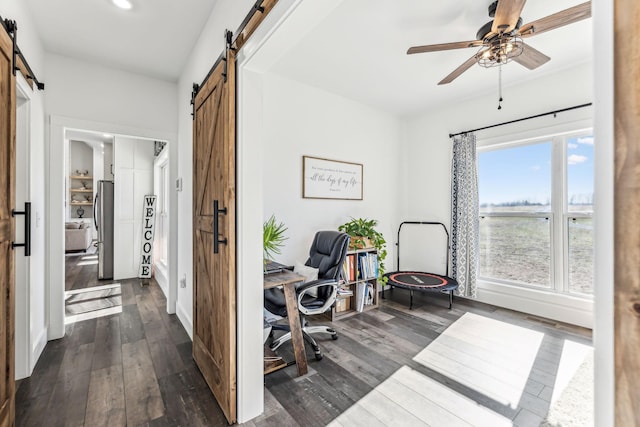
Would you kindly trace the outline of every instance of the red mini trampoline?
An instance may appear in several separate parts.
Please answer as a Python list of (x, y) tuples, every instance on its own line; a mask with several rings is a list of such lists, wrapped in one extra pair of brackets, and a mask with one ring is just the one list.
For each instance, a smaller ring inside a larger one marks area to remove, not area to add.
[[(397, 247), (397, 266), (400, 270), (400, 233), (403, 225), (407, 224), (422, 225), (438, 225), (442, 227), (445, 233), (447, 238), (446, 271), (445, 275), (416, 271), (398, 271), (386, 273), (384, 276), (388, 279), (388, 283), (392, 288), (396, 287), (401, 288), (408, 289), (410, 293), (410, 309), (412, 309), (413, 301), (413, 291), (430, 292), (441, 292), (449, 294), (449, 309), (451, 309), (453, 300), (453, 293), (459, 286), (456, 280), (448, 276), (449, 272), (449, 234), (444, 224), (439, 222), (411, 222), (407, 221), (401, 223), (398, 230)], [(384, 297), (384, 287), (381, 295)]]

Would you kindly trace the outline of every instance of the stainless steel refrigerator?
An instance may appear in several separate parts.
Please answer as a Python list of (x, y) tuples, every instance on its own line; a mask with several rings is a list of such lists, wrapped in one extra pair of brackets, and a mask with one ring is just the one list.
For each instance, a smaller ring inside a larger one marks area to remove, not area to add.
[(114, 249), (114, 185), (113, 181), (109, 181), (99, 180), (94, 203), (94, 222), (96, 227), (98, 238), (98, 279), (113, 279)]

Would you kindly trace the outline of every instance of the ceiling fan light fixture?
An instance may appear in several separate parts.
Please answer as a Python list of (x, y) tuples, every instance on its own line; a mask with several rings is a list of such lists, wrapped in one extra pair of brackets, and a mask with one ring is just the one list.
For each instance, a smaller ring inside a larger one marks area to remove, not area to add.
[(488, 46), (483, 46), (475, 56), (478, 65), (487, 68), (505, 64), (522, 54), (524, 50), (524, 45), (521, 37), (514, 35), (501, 35), (494, 38), (494, 40), (490, 41)]
[(126, 10), (131, 10), (133, 7), (133, 3), (129, 0), (111, 0), (114, 5), (121, 9)]

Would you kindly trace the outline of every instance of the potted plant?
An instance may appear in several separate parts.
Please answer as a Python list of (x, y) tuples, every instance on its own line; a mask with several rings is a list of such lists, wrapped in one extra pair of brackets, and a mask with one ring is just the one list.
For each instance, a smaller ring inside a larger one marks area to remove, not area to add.
[(287, 227), (281, 222), (278, 223), (273, 214), (263, 225), (263, 257), (265, 266), (269, 260), (273, 260), (274, 256), (281, 254), (281, 249), (284, 245), (284, 241), (289, 238), (284, 236)]
[(384, 287), (388, 279), (384, 276), (385, 270), (385, 266), (384, 261), (387, 255), (386, 246), (386, 241), (382, 233), (376, 230), (377, 220), (362, 218), (351, 218), (350, 221), (339, 226), (338, 230), (351, 235), (350, 245), (350, 249), (361, 249), (371, 247), (375, 248), (378, 254), (378, 262), (379, 280)]

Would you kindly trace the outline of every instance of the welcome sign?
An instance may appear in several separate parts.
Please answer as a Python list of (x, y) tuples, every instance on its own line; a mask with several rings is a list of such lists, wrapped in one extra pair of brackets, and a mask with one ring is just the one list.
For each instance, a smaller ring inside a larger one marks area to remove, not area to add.
[(141, 250), (141, 260), (138, 277), (147, 279), (151, 278), (152, 270), (152, 260), (153, 244), (155, 228), (155, 209), (156, 195), (145, 195), (144, 199), (143, 220)]

